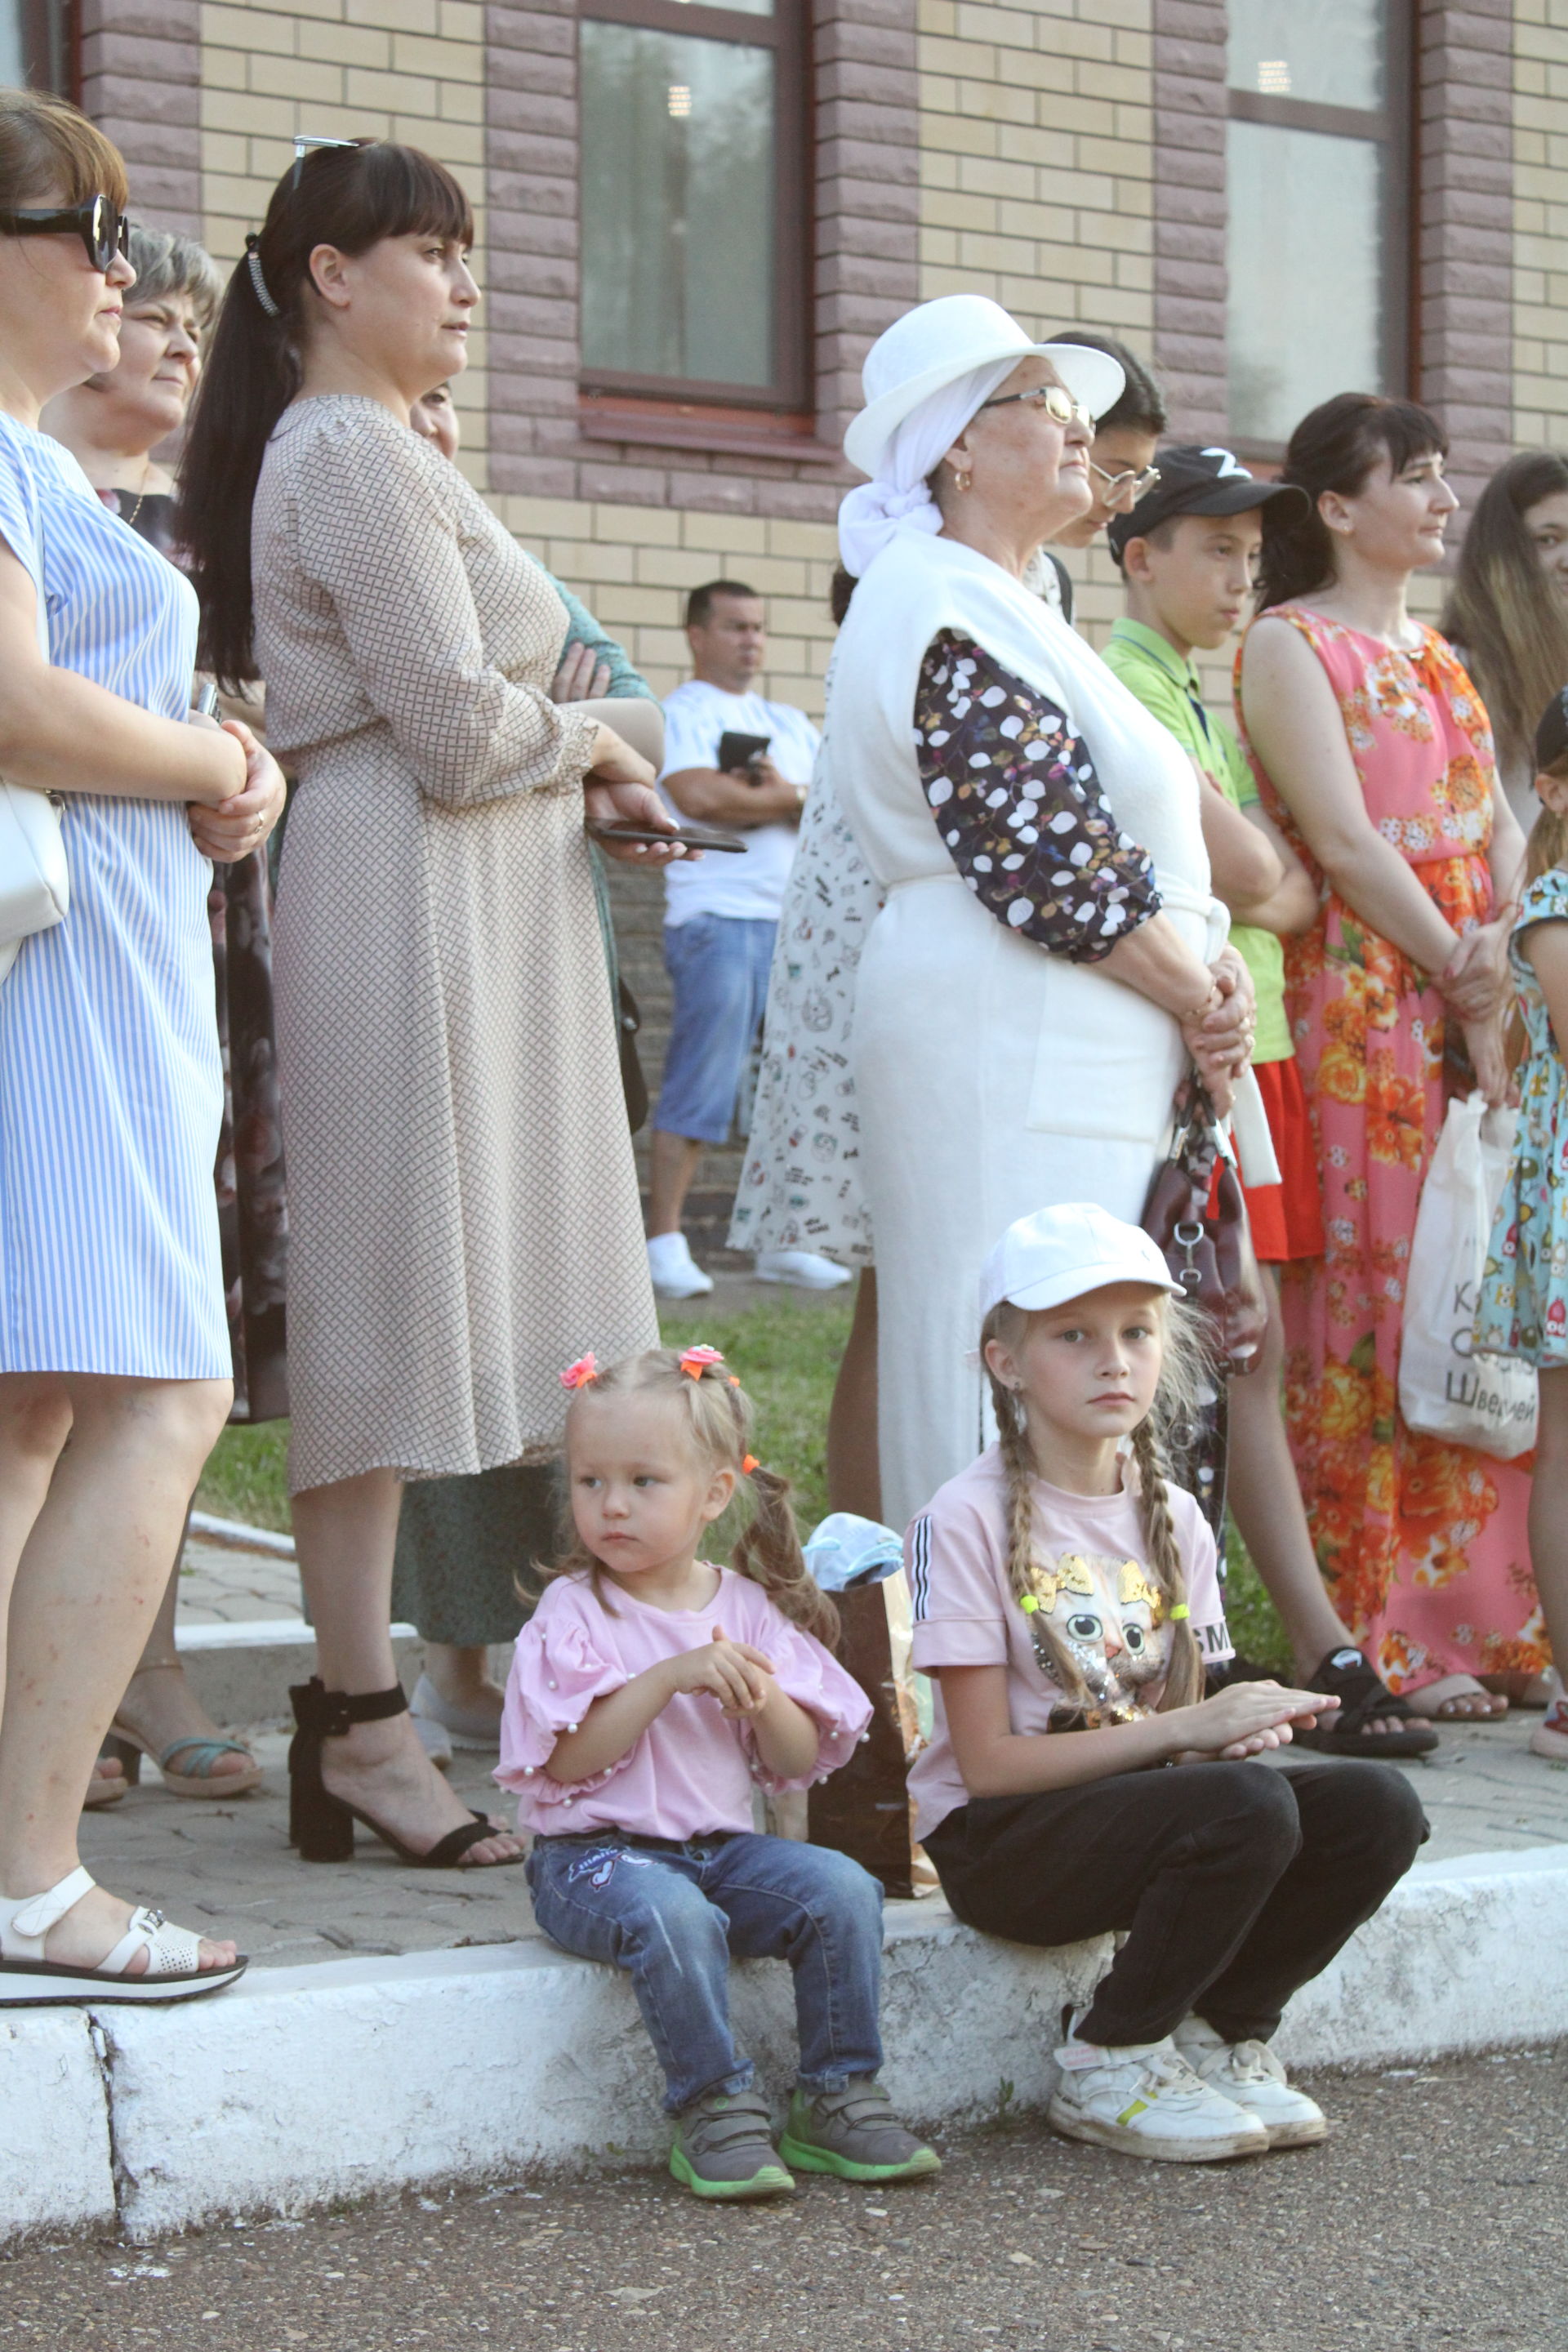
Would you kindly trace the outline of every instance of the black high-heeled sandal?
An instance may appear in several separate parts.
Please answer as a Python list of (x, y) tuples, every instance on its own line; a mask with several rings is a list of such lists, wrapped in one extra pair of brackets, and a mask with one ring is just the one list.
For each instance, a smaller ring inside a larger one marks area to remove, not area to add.
[[(321, 1771), (323, 1740), (344, 1735), (353, 1724), (385, 1719), (407, 1711), (408, 1698), (399, 1685), (382, 1692), (353, 1696), (327, 1690), (319, 1676), (289, 1689), (297, 1726), (287, 1759), (289, 1783), (289, 1841), (306, 1862), (342, 1862), (353, 1858), (354, 1822), (362, 1823), (408, 1864), (435, 1869), (455, 1868), (473, 1844), (505, 1832), (484, 1814), (475, 1811), (470, 1821), (450, 1831), (425, 1853), (412, 1851), (390, 1828), (326, 1790)], [(507, 1867), (505, 1862), (474, 1867)], [(507, 1861), (522, 1862), (521, 1853)]]

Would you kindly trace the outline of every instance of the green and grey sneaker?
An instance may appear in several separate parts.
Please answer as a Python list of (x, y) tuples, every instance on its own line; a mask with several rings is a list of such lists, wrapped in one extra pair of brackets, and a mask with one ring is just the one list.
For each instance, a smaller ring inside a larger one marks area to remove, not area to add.
[(888, 2182), (928, 2177), (942, 2170), (941, 2160), (934, 2149), (920, 2142), (899, 2123), (876, 2076), (853, 2077), (843, 2090), (813, 2092), (795, 2087), (780, 2150), (787, 2163), (798, 2169), (832, 2174), (854, 2181)]
[(756, 2092), (710, 2093), (679, 2115), (668, 2165), (673, 2177), (703, 2200), (735, 2201), (794, 2193), (795, 2182), (773, 2145), (767, 2107)]

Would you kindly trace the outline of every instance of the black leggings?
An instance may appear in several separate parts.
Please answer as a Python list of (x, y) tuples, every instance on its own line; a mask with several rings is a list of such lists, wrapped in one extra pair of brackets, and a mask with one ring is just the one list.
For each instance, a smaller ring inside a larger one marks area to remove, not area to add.
[(1084, 2039), (1109, 2046), (1159, 2041), (1194, 2009), (1227, 2042), (1271, 2035), (1291, 1994), (1320, 1973), (1405, 1872), (1429, 1831), (1418, 1800), (1405, 1777), (1385, 1764), (1331, 1760), (1275, 1768), (1254, 1762), (1209, 1762), (1131, 1774), (1047, 1794), (973, 1801), (951, 1814), (924, 1841), (954, 1915), (978, 1930), (1040, 1947), (1061, 1945), (1117, 1929), (1128, 1934), (1080, 2028)]

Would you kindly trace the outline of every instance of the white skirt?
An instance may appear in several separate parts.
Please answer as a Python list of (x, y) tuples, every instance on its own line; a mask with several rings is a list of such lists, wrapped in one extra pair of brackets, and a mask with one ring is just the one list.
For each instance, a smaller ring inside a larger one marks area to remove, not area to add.
[[(883, 1518), (900, 1528), (987, 1444), (984, 1379), (977, 1362), (979, 1274), (988, 1251), (1012, 1221), (1049, 1204), (1088, 1200), (1131, 1223), (1139, 1222), (1156, 1164), (1168, 1141), (1173, 1096), (1186, 1064), (1179, 1026), (1170, 1015), (1093, 967), (1055, 957), (997, 923), (955, 874), (895, 886), (868, 940), (858, 974), (851, 1063), (861, 1122), (859, 1165), (875, 1237), (879, 1283), (879, 1384)], [(1173, 916), (1197, 952), (1205, 952), (1205, 928), (1195, 917)]]

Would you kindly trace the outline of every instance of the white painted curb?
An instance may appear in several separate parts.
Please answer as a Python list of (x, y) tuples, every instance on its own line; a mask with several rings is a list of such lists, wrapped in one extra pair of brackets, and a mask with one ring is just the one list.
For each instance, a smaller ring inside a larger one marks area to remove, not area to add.
[[(531, 1941), (504, 1946), (256, 1971), (231, 1992), (180, 2008), (0, 2014), (0, 2240), (118, 2219), (139, 2240), (232, 2211), (291, 2210), (439, 2181), (493, 2179), (535, 2167), (583, 2171), (601, 2163), (659, 2161), (667, 2143), (657, 2070), (626, 1979)], [(1279, 2047), (1295, 2063), (1355, 2066), (1548, 2041), (1568, 2032), (1568, 1847), (1417, 1865), (1378, 1916), (1293, 2006)], [(890, 1912), (883, 2011), (889, 2090), (909, 2119), (930, 2126), (1040, 2106), (1049, 2095), (1061, 2003), (1084, 1999), (1110, 1956), (1109, 1938), (1048, 1953), (975, 1937), (935, 1902)], [(735, 1969), (735, 2021), (773, 2095), (791, 2081), (795, 2052), (790, 1981), (782, 1965), (754, 1962)]]

